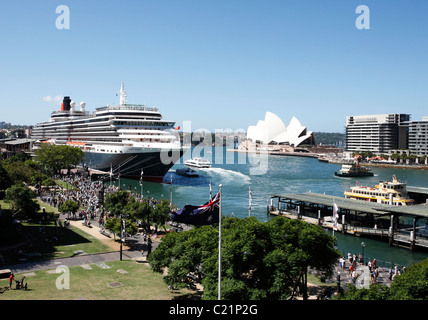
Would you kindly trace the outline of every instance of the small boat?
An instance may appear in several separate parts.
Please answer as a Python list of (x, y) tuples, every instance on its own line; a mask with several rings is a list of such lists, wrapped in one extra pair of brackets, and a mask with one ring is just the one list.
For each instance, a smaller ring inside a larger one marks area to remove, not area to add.
[(342, 168), (337, 172), (335, 172), (335, 176), (342, 177), (362, 177), (373, 176), (375, 175), (371, 172), (369, 168), (360, 165), (356, 163), (352, 163), (354, 164), (342, 164)]
[(344, 192), (345, 198), (367, 201), (400, 206), (406, 206), (414, 204), (414, 199), (412, 199), (408, 196), (406, 187), (406, 183), (398, 181), (394, 175), (392, 181), (380, 181), (379, 184), (374, 187), (358, 186), (351, 187), (350, 190)]
[(211, 167), (211, 163), (208, 160), (200, 158), (193, 158), (189, 160), (186, 160), (184, 164), (184, 165), (191, 168), (209, 168)]
[(199, 176), (197, 172), (194, 170), (190, 168), (181, 168), (176, 170), (176, 174), (183, 176), (190, 177), (197, 177)]

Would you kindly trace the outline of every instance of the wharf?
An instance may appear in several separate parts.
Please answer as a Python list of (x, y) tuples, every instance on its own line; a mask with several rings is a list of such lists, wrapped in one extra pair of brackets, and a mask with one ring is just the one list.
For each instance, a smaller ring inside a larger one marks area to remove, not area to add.
[[(426, 227), (428, 223), (428, 205), (424, 204), (409, 206), (394, 206), (339, 197), (319, 194), (309, 192), (309, 193), (275, 195), (271, 197), (271, 206), (267, 208), (270, 215), (280, 215), (292, 219), (297, 219), (326, 228), (336, 230), (342, 233), (388, 240), (390, 245), (404, 246), (413, 249), (428, 249), (428, 231)], [(333, 217), (333, 207), (335, 203), (337, 207), (337, 219)], [(276, 208), (272, 205), (275, 198), (278, 202)]]

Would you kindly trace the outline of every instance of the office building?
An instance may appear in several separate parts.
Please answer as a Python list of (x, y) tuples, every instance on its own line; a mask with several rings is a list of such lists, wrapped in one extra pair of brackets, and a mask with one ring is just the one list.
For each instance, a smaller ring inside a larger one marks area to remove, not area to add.
[(418, 155), (428, 155), (428, 116), (423, 116), (422, 120), (416, 121), (409, 121), (405, 124), (408, 128), (408, 148), (411, 154)]
[(380, 114), (378, 115), (372, 115), (350, 116), (346, 117), (346, 151), (350, 152), (359, 151), (370, 151), (376, 153), (388, 153), (389, 150), (396, 149), (407, 148), (407, 134), (408, 128), (404, 123), (410, 121), (410, 114)]

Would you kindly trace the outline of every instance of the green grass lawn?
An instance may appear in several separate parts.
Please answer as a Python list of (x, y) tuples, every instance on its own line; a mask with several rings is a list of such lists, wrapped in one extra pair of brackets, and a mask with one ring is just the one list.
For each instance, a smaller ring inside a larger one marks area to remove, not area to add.
[(78, 190), (78, 188), (75, 188), (77, 187), (71, 185), (66, 182), (59, 179), (57, 179), (54, 181), (58, 184), (56, 185), (62, 186), (64, 190), (69, 190), (73, 189), (74, 190)]
[[(46, 270), (33, 272), (35, 275), (27, 276), (24, 282), (28, 283), (28, 290), (15, 290), (15, 282), (12, 290), (4, 290), (8, 285), (8, 279), (0, 279), (0, 300), (73, 300), (77, 299), (98, 300), (160, 300), (185, 299), (196, 293), (186, 289), (176, 290), (171, 294), (163, 280), (163, 276), (152, 271), (147, 263), (140, 263), (133, 260), (124, 260), (122, 261), (105, 262), (110, 268), (105, 270), (96, 264), (90, 264), (91, 270), (88, 270), (81, 266), (69, 267), (69, 289), (58, 289), (56, 285), (59, 276), (59, 283), (63, 285), (66, 283), (62, 280), (65, 273), (55, 273), (56, 270)], [(121, 283), (120, 287), (111, 287), (108, 285), (116, 282)], [(21, 280), (22, 274), (15, 275), (15, 280)], [(123, 270), (128, 273), (122, 274), (117, 270)]]

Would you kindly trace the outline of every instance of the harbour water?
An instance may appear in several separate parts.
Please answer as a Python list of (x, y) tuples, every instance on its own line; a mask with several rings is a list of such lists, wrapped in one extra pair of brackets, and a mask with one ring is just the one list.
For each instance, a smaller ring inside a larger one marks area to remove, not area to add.
[[(363, 185), (373, 186), (381, 180), (391, 180), (394, 173), (399, 180), (407, 182), (411, 186), (428, 187), (428, 171), (403, 169), (373, 167), (372, 172), (376, 175), (372, 177), (358, 178), (339, 178), (333, 174), (342, 167), (338, 164), (321, 163), (314, 158), (266, 155), (249, 155), (227, 152), (227, 148), (195, 147), (187, 152), (180, 161), (174, 165), (164, 178), (165, 183), (161, 184), (144, 181), (142, 190), (145, 196), (170, 199), (172, 190), (172, 201), (180, 208), (187, 204), (201, 205), (208, 201), (210, 194), (210, 181), (212, 185), (212, 196), (219, 192), (219, 185), (222, 184), (222, 209), (223, 215), (244, 218), (250, 214), (261, 221), (266, 221), (271, 218), (266, 212), (267, 204), (273, 194), (313, 192), (337, 196), (343, 196), (343, 192), (358, 181)], [(361, 243), (365, 242), (364, 256), (378, 261), (388, 267), (392, 264), (402, 266), (408, 266), (428, 258), (428, 252), (412, 252), (408, 249), (389, 246), (387, 242), (348, 235), (343, 235), (336, 232), (337, 246), (345, 255), (349, 252), (359, 254), (362, 250)], [(212, 168), (206, 169), (198, 169), (199, 177), (194, 178), (181, 176), (174, 173), (176, 169), (185, 167), (183, 162), (192, 157), (204, 157), (212, 163)], [(142, 192), (138, 181), (121, 179), (120, 183), (122, 187), (127, 189), (131, 188), (138, 193)], [(249, 211), (249, 188), (251, 188), (252, 197), (251, 214)], [(172, 176), (172, 188), (169, 183)], [(119, 185), (117, 179), (114, 184)]]

